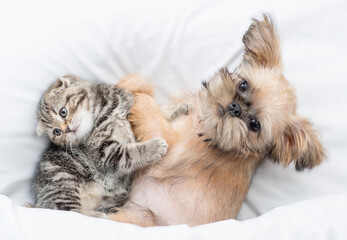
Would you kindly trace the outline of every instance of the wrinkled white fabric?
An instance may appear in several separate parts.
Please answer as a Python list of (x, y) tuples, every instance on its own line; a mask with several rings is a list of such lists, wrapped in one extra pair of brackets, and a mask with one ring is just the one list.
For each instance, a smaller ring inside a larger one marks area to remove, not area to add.
[(123, 239), (142, 239), (147, 240), (165, 239), (169, 240), (184, 239), (237, 239), (241, 240), (256, 239), (262, 240), (275, 239), (293, 239), (297, 240), (318, 239), (347, 239), (347, 223), (343, 220), (347, 212), (347, 194), (337, 194), (324, 197), (317, 198), (276, 208), (259, 217), (243, 221), (229, 220), (193, 227), (182, 225), (163, 227), (156, 227), (144, 228), (129, 224), (119, 223), (113, 221), (83, 216), (77, 213), (43, 209), (31, 209), (20, 207), (15, 207), (7, 197), (0, 196), (1, 208), (1, 220), (6, 219), (11, 220), (0, 222), (0, 239), (48, 239), (52, 240), (67, 239), (100, 239), (104, 238)]

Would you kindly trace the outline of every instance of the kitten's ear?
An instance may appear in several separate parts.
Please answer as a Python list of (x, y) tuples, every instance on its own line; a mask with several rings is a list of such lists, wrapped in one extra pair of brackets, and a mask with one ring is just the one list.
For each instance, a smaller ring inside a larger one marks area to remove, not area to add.
[(70, 86), (71, 82), (69, 78), (65, 77), (63, 77), (59, 78), (55, 83), (54, 82), (50, 89), (55, 92), (58, 92), (64, 89), (65, 89)]
[(41, 122), (38, 122), (36, 130), (36, 132), (38, 136), (42, 136), (44, 132), (44, 130), (43, 126)]
[(65, 77), (62, 77), (58, 79), (61, 81), (62, 87), (67, 88), (69, 85), (70, 87), (71, 82), (69, 78)]
[(297, 171), (301, 171), (305, 169), (310, 169), (320, 164), (325, 157), (324, 150), (315, 130), (313, 128), (311, 123), (305, 119), (296, 116), (286, 125), (284, 132), (275, 140), (275, 145), (270, 155), (273, 160), (287, 166), (292, 162), (295, 162), (295, 167)]
[(270, 17), (264, 14), (263, 15), (263, 20), (253, 19), (253, 22), (243, 37), (244, 51), (243, 62), (249, 64), (253, 66), (259, 66), (271, 68), (281, 67), (281, 60), (280, 47), (279, 40), (272, 21)]

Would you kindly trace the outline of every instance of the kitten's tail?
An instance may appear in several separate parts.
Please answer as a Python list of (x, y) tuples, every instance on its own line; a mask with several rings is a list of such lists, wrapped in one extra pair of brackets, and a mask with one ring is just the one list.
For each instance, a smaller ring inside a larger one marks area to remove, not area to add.
[(153, 96), (153, 88), (151, 84), (146, 80), (140, 76), (136, 74), (129, 74), (131, 75), (127, 75), (118, 82), (116, 86), (126, 91), (134, 93), (142, 93), (146, 94), (150, 96)]

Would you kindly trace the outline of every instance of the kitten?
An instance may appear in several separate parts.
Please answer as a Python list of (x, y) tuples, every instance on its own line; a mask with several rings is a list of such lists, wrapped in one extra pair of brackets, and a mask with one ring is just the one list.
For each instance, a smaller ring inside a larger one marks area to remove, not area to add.
[(133, 102), (133, 95), (112, 85), (93, 84), (73, 75), (68, 75), (59, 79), (44, 93), (37, 112), (37, 135), (47, 134), (51, 142), (41, 158), (33, 186), (33, 191), (35, 199), (35, 207), (74, 211), (90, 216), (101, 217), (107, 217), (107, 213), (112, 212), (115, 208), (123, 205), (127, 199), (133, 175), (135, 171), (159, 160), (167, 151), (166, 140), (157, 138), (141, 143), (136, 143), (134, 136), (127, 118)]

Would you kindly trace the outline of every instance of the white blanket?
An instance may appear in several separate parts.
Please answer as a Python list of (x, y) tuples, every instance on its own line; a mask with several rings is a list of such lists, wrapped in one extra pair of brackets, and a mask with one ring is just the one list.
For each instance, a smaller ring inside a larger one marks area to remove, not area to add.
[[(221, 238), (232, 239), (347, 239), (346, 203), (347, 197), (347, 123), (347, 80), (346, 62), (347, 50), (347, 1), (298, 1), (282, 2), (273, 0), (261, 1), (196, 0), (188, 1), (141, 0), (59, 1), (35, 1), (4, 1), (0, 3), (0, 102), (1, 106), (0, 129), (0, 239), (97, 239), (113, 237), (117, 239), (212, 239)], [(242, 36), (249, 26), (251, 18), (261, 16), (262, 12), (271, 13), (276, 23), (282, 45), (285, 75), (297, 90), (299, 113), (309, 118), (320, 132), (328, 157), (327, 161), (317, 168), (307, 172), (297, 173), (291, 165), (287, 169), (266, 160), (256, 172), (246, 199), (237, 220), (231, 220), (190, 228), (186, 226), (156, 227), (147, 229), (106, 220), (90, 218), (74, 213), (20, 207), (26, 202), (32, 202), (30, 186), (36, 165), (46, 145), (46, 140), (36, 136), (35, 114), (37, 105), (43, 91), (59, 76), (70, 73), (79, 75), (87, 79), (115, 83), (127, 73), (137, 73), (149, 79), (155, 86), (155, 92), (158, 102), (166, 102), (168, 96), (199, 87), (201, 81), (206, 79), (220, 68), (226, 66), (233, 70), (240, 58), (242, 49)]]
[(157, 227), (143, 228), (129, 224), (123, 224), (107, 220), (83, 216), (76, 213), (52, 210), (40, 209), (31, 209), (20, 207), (14, 207), (7, 197), (0, 197), (2, 218), (8, 220), (1, 222), (1, 239), (48, 239), (52, 240), (59, 239), (100, 239), (104, 238), (123, 239), (140, 239), (147, 240), (164, 239), (168, 240), (187, 239), (237, 239), (241, 240), (246, 239), (330, 239), (347, 239), (347, 221), (341, 222), (347, 211), (347, 193), (314, 199), (277, 208), (259, 217), (243, 221), (229, 220), (193, 227), (189, 227), (186, 225), (181, 225), (166, 227)]

